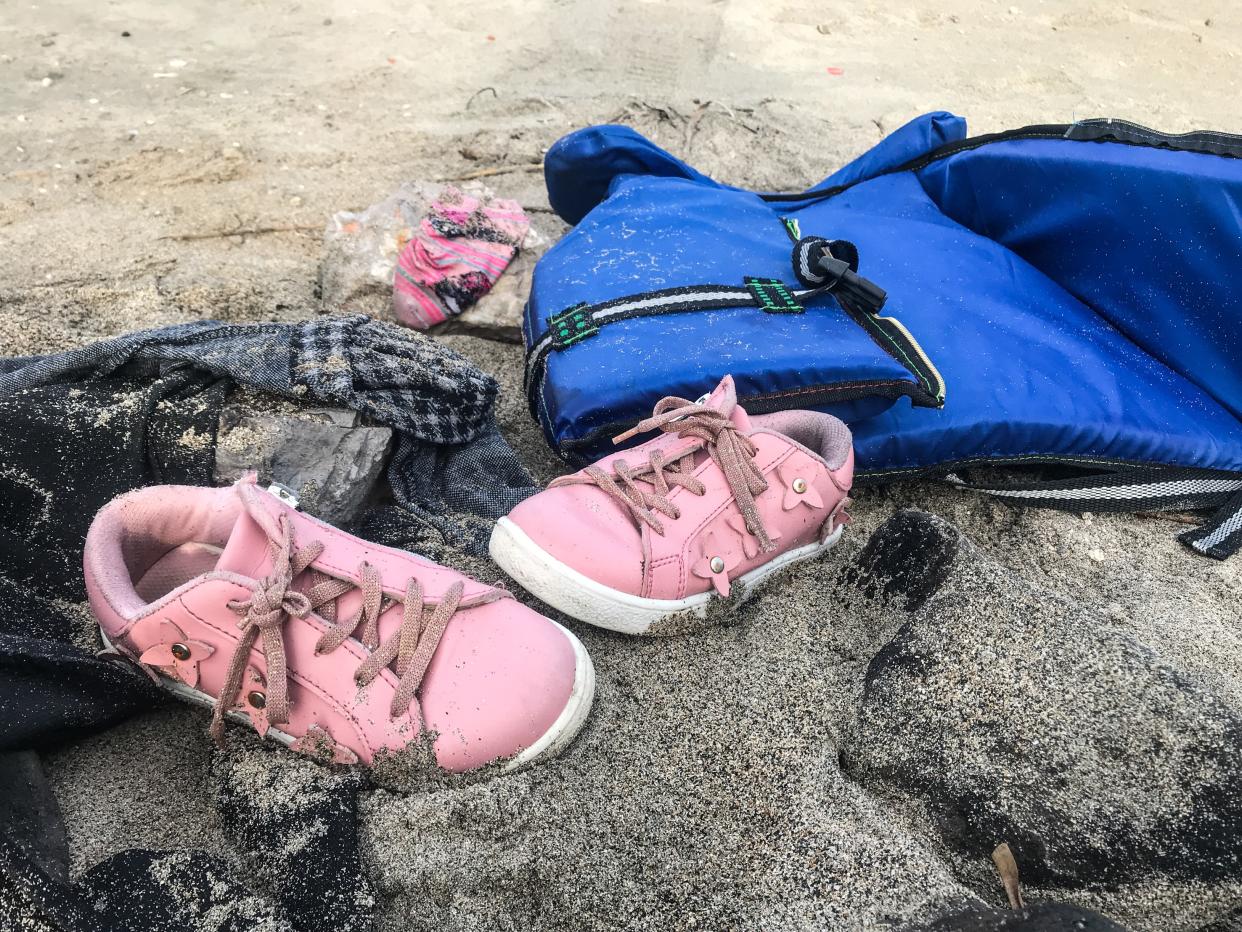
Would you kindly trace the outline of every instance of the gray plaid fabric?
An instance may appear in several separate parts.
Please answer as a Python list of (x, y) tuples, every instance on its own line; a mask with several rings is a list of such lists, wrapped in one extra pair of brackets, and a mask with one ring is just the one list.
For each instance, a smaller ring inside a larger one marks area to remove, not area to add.
[(492, 411), (498, 388), (494, 379), (448, 348), (414, 332), (362, 316), (326, 317), (301, 323), (247, 325), (205, 321), (135, 332), (55, 355), (0, 359), (0, 394), (51, 383), (102, 378), (125, 366), (147, 363), (160, 370), (176, 364), (188, 364), (258, 390), (353, 409), (394, 430), (398, 440), (388, 476), (397, 502), (457, 545), (477, 554), (485, 551), (487, 534), (475, 523), (454, 520), (455, 511), (496, 519), (535, 490), (529, 477), (495, 426)]

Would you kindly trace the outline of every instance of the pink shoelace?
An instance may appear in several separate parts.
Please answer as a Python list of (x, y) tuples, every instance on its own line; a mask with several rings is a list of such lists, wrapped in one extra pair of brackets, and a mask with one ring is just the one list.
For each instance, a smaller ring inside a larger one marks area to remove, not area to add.
[(595, 484), (630, 512), (635, 519), (650, 526), (655, 533), (663, 535), (664, 527), (656, 511), (676, 521), (681, 511), (667, 498), (672, 488), (680, 486), (696, 496), (706, 494), (705, 486), (693, 475), (695, 452), (705, 450), (723, 474), (748, 530), (758, 541), (762, 552), (771, 552), (775, 547), (757, 512), (754, 497), (767, 489), (769, 485), (753, 461), (757, 448), (751, 439), (739, 431), (729, 416), (730, 412), (670, 395), (657, 403), (651, 416), (615, 438), (613, 443), (620, 443), (638, 434), (656, 429), (699, 441), (671, 461), (658, 449), (651, 452), (646, 463), (632, 467), (623, 459), (614, 460), (610, 472), (598, 466), (587, 467), (582, 474), (561, 477), (550, 483), (550, 487), (578, 484)]
[[(228, 603), (230, 609), (243, 616), (239, 625), (244, 632), (231, 658), (223, 688), (215, 704), (210, 732), (219, 745), (224, 746), (224, 718), (240, 691), (251, 650), (259, 638), (266, 663), (266, 715), (272, 725), (288, 723), (288, 675), (282, 629), (288, 618), (303, 618), (315, 611), (329, 626), (315, 646), (317, 655), (335, 650), (362, 628), (358, 640), (371, 654), (356, 670), (355, 679), (360, 687), (371, 683), (385, 667), (393, 664), (399, 681), (389, 709), (393, 719), (407, 711), (417, 692), (441, 638), (457, 611), (509, 596), (498, 588), (463, 600), (464, 582), (453, 582), (439, 602), (425, 603), (421, 584), (414, 577), (407, 580), (404, 596), (385, 595), (379, 571), (365, 561), (359, 565), (360, 584), (336, 578), (311, 567), (325, 548), (317, 539), (301, 549), (295, 548), (288, 518), (279, 516), (280, 541), (272, 540), (273, 569), (269, 575), (256, 583), (249, 598)], [(386, 641), (380, 642), (378, 617), (396, 601), (404, 604), (400, 628)], [(363, 591), (363, 603), (350, 619), (337, 623), (336, 600), (356, 587)], [(291, 588), (294, 580), (309, 568), (311, 585), (305, 593)]]

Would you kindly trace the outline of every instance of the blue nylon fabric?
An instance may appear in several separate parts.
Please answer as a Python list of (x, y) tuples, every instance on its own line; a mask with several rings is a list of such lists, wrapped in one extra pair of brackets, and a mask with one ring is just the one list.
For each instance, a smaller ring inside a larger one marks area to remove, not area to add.
[[(743, 274), (792, 280), (788, 241), (776, 218), (797, 216), (803, 233), (850, 240), (859, 247), (862, 273), (889, 291), (885, 312), (906, 324), (948, 383), (945, 409), (914, 408), (904, 398), (881, 412), (859, 408), (850, 416), (860, 471), (880, 474), (972, 460), (1032, 457), (1242, 470), (1242, 293), (1233, 278), (1242, 256), (1242, 159), (1105, 142), (1040, 139), (1004, 141), (955, 152), (914, 171), (881, 175), (933, 146), (964, 136), (964, 123), (948, 114), (930, 114), (908, 125), (817, 187), (857, 182), (835, 197), (776, 203), (710, 181), (628, 130), (623, 135), (624, 158), (606, 159), (574, 205), (586, 218), (540, 261), (528, 310), (528, 337), (543, 331), (546, 316), (571, 305), (682, 284), (739, 283)], [(553, 446), (586, 435), (595, 427), (645, 413), (641, 404), (671, 392), (693, 398), (726, 372), (741, 373), (742, 395), (881, 373), (887, 364), (910, 376), (887, 357), (831, 302), (823, 309), (788, 318), (747, 309), (698, 313), (613, 324), (582, 344), (551, 355), (539, 413)], [(573, 187), (572, 156), (581, 133), (558, 142), (557, 200)], [(596, 148), (609, 135), (588, 137)]]
[[(668, 393), (693, 398), (711, 390), (725, 371), (734, 374), (740, 398), (819, 384), (844, 385), (861, 379), (913, 383), (911, 374), (877, 344), (826, 295), (801, 314), (768, 314), (755, 307), (680, 314), (610, 323), (595, 336), (550, 357), (539, 416), (558, 442), (581, 438), (597, 429), (646, 416), (657, 401)], [(527, 329), (538, 336), (548, 317), (582, 300), (589, 303), (677, 286), (712, 284), (741, 286), (745, 276), (777, 278), (798, 288), (791, 261), (792, 245), (779, 219), (786, 212), (750, 193), (689, 179), (630, 175), (615, 179), (610, 196), (539, 261), (527, 310)], [(892, 398), (874, 397), (832, 406), (833, 412), (848, 419), (871, 415), (892, 404)]]
[(544, 170), (550, 205), (567, 223), (576, 224), (592, 209), (607, 197), (615, 180), (628, 175), (688, 178), (713, 186), (717, 183), (649, 141), (631, 128), (618, 125), (602, 125), (574, 132), (559, 140), (546, 152)]
[(879, 143), (809, 190), (814, 191), (857, 182), (896, 168), (927, 152), (947, 143), (959, 141), (967, 136), (966, 120), (945, 111), (938, 111), (915, 118), (886, 137)]
[(1242, 418), (1242, 290), (1234, 273), (1242, 267), (1242, 160), (1213, 155), (1116, 144), (1031, 140), (992, 144), (934, 164), (918, 172), (921, 183), (948, 216), (1006, 246), (1097, 311), (1143, 349), (1198, 384), (1235, 415)]

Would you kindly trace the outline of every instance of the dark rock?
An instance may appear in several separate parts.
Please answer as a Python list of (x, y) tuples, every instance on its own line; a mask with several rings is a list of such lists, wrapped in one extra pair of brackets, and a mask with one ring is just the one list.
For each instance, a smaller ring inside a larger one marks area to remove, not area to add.
[(1127, 932), (1124, 927), (1093, 911), (1057, 903), (1044, 903), (1030, 906), (1022, 910), (975, 908), (941, 917), (929, 923), (907, 928), (902, 932)]
[(846, 738), (841, 759), (849, 774), (871, 788), (923, 798), (947, 841), (971, 857), (984, 858), (1001, 841), (1009, 842), (1024, 880), (1072, 885), (1136, 878), (1158, 870), (1181, 878), (1212, 879), (1235, 875), (1242, 865), (1242, 716), (1216, 695), (1182, 676), (1129, 634), (1101, 622), (1100, 614), (1030, 585), (984, 558), (964, 540), (947, 582), (869, 663), (856, 729)]
[(921, 511), (905, 510), (894, 515), (874, 532), (850, 569), (850, 581), (871, 597), (880, 596), (904, 600), (905, 608), (912, 611), (920, 607), (945, 581), (956, 557), (961, 536), (957, 529), (943, 519)]

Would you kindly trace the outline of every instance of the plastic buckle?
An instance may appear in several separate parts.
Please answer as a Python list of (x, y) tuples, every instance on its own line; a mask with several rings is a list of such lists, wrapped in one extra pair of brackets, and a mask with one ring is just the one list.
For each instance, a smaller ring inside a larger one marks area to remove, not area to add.
[(826, 248), (823, 253), (818, 259), (816, 265), (830, 280), (822, 286), (830, 290), (836, 287), (851, 269), (849, 263), (833, 256)]

